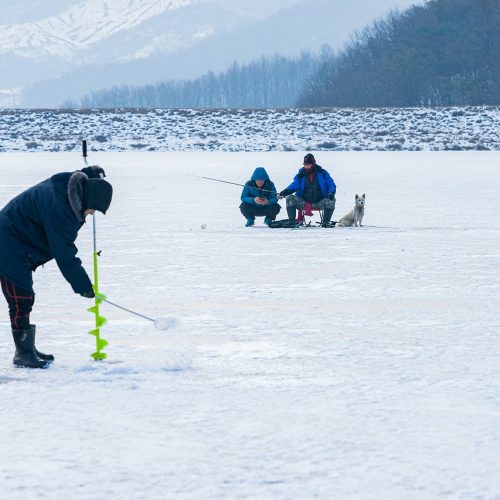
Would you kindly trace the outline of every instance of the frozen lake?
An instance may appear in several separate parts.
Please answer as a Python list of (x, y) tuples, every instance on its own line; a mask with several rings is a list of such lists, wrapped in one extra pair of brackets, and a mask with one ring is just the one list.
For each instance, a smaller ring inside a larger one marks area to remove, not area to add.
[[(101, 289), (113, 301), (153, 317), (174, 315), (181, 324), (169, 332), (156, 331), (150, 324), (104, 304), (101, 310), (110, 322), (101, 331), (109, 341), (107, 362), (95, 362), (88, 357), (93, 350), (92, 317), (86, 310), (92, 302), (74, 295), (53, 262), (35, 272), (37, 346), (57, 359), (45, 372), (14, 369), (6, 303), (1, 316), (0, 369), (0, 480), (3, 499), (36, 498), (200, 498), (500, 498), (500, 375), (498, 367), (500, 236), (500, 152), (317, 153), (316, 160), (332, 174), (338, 186), (335, 220), (352, 208), (355, 193), (367, 193), (365, 224), (379, 227), (287, 230), (266, 228), (259, 219), (255, 228), (246, 228), (238, 209), (240, 188), (185, 175), (201, 175), (244, 183), (257, 165), (264, 165), (280, 191), (289, 183), (299, 167), (304, 153), (91, 153), (89, 163), (104, 166), (115, 191), (109, 214), (97, 218)], [(75, 170), (84, 166), (76, 153), (1, 153), (0, 158), (0, 207), (21, 190), (59, 171)], [(92, 271), (92, 224), (82, 228), (77, 244), (86, 269)]]

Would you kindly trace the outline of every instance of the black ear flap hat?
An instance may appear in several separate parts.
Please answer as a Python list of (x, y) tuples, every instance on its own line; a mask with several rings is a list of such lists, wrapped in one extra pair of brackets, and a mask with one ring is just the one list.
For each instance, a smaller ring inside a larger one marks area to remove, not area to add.
[(113, 191), (111, 184), (103, 179), (97, 178), (93, 178), (87, 180), (84, 184), (83, 201), (82, 205), (84, 210), (91, 209), (97, 210), (105, 214), (111, 203)]

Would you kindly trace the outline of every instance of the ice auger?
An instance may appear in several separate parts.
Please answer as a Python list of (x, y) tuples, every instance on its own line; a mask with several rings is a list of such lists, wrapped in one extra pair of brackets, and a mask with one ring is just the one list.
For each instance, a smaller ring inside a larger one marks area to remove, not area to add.
[(95, 295), (95, 305), (87, 309), (90, 312), (95, 315), (95, 328), (89, 331), (88, 333), (96, 337), (96, 351), (90, 356), (97, 360), (102, 360), (107, 358), (107, 354), (101, 351), (108, 345), (108, 341), (101, 337), (100, 331), (101, 327), (105, 325), (107, 321), (105, 317), (101, 315), (99, 306), (103, 301), (99, 296), (105, 299), (105, 295), (99, 291), (98, 278), (98, 258), (101, 252), (97, 252), (96, 248), (95, 229), (95, 215), (93, 216), (94, 238), (94, 250), (93, 255), (94, 277), (94, 282), (93, 287)]
[[(99, 307), (103, 300), (99, 296), (105, 299), (105, 295), (99, 292), (98, 275), (98, 258), (101, 252), (97, 252), (96, 233), (96, 217), (93, 213), (93, 257), (94, 279), (93, 287), (95, 296), (95, 305), (86, 310), (95, 315), (95, 328), (89, 331), (88, 333), (96, 337), (96, 351), (90, 356), (97, 360), (102, 360), (107, 358), (107, 354), (101, 351), (108, 345), (108, 341), (101, 337), (100, 332), (101, 327), (105, 325), (107, 321), (105, 317), (100, 315)], [(85, 164), (87, 165), (87, 141), (83, 140), (82, 143), (82, 151)]]

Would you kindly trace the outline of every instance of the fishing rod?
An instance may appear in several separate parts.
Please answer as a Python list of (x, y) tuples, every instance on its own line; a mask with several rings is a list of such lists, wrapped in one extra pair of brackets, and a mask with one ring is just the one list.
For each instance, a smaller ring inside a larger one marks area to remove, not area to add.
[[(243, 187), (247, 186), (246, 185), (238, 183), (223, 180), (219, 179), (202, 176), (195, 175), (191, 174), (185, 174), (188, 176), (205, 179), (218, 182), (235, 185)], [(256, 185), (256, 189), (266, 192), (277, 194), (276, 191), (264, 189), (257, 186)]]

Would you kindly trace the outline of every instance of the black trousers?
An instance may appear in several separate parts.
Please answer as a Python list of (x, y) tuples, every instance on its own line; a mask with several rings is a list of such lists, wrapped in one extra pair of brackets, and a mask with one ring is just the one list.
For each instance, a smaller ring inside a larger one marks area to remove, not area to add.
[(23, 290), (17, 286), (11, 281), (1, 275), (0, 278), (2, 291), (8, 303), (9, 313), (12, 329), (16, 330), (29, 328), (30, 324), (30, 316), (34, 303), (34, 294), (30, 291)]
[(240, 210), (244, 217), (248, 219), (253, 219), (257, 216), (269, 217), (274, 220), (277, 215), (281, 209), (280, 205), (276, 203), (271, 205), (264, 205), (258, 206), (250, 204), (243, 202), (240, 206)]

